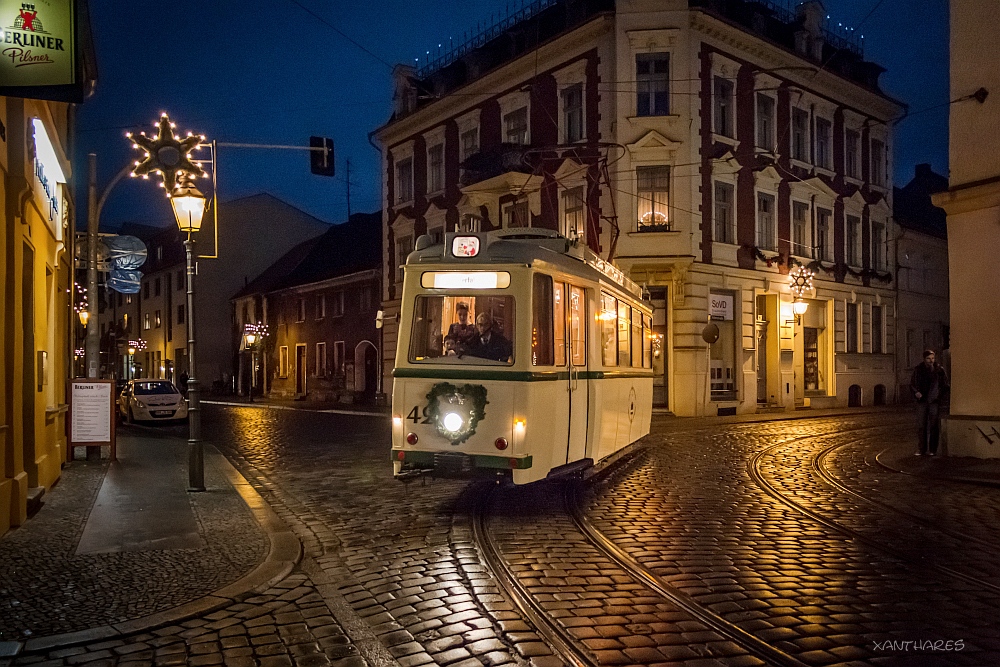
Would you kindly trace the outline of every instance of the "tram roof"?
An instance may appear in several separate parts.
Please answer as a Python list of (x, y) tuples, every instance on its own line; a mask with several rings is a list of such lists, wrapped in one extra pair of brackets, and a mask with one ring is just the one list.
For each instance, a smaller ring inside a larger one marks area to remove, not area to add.
[[(523, 228), (474, 233), (457, 232), (445, 234), (444, 243), (434, 244), (430, 236), (424, 235), (417, 239), (416, 248), (407, 258), (406, 265), (411, 266), (426, 264), (449, 264), (458, 267), (473, 264), (522, 264), (530, 266), (538, 262), (545, 262), (568, 272), (585, 276), (593, 280), (610, 283), (640, 300), (644, 299), (642, 289), (620, 270), (577, 241), (569, 239), (552, 230), (536, 228)], [(468, 237), (478, 238), (480, 250), (474, 257), (458, 257), (451, 250), (454, 246), (454, 240)]]

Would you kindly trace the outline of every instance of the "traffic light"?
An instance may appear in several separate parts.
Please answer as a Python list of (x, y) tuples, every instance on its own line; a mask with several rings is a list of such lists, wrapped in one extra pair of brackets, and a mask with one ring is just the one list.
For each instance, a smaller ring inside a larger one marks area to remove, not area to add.
[(333, 177), (335, 173), (334, 147), (332, 138), (310, 136), (310, 148), (314, 149), (321, 148), (325, 150), (310, 150), (310, 158), (311, 172), (316, 175)]

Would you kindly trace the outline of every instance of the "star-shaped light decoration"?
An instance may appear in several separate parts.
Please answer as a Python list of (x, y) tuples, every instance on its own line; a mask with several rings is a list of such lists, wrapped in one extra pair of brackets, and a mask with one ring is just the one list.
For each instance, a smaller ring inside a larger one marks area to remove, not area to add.
[(145, 159), (135, 161), (135, 167), (131, 175), (148, 179), (149, 172), (159, 172), (163, 180), (162, 184), (169, 196), (175, 189), (179, 174), (187, 174), (193, 177), (207, 176), (201, 167), (190, 159), (190, 152), (198, 147), (206, 138), (202, 135), (194, 135), (190, 133), (183, 139), (177, 137), (174, 133), (175, 124), (171, 122), (165, 111), (155, 126), (159, 129), (155, 139), (151, 139), (142, 131), (138, 136), (128, 132), (125, 136), (133, 142), (133, 148), (145, 151)]
[(797, 266), (789, 272), (790, 291), (795, 299), (800, 299), (812, 291), (814, 287), (813, 281), (815, 273), (803, 266)]

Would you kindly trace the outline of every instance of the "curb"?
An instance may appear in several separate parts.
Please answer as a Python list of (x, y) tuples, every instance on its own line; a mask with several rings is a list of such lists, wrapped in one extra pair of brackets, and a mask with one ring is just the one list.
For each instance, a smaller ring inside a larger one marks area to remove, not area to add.
[(907, 471), (888, 464), (883, 460), (883, 456), (890, 450), (886, 449), (876, 454), (875, 460), (877, 464), (889, 471), (914, 477), (918, 477), (928, 479), (950, 481), (960, 483), (1000, 488), (1000, 480), (975, 477), (948, 475), (926, 474)]
[(23, 643), (9, 642), (3, 644), (20, 644), (16, 647), (0, 645), (0, 657), (13, 657), (19, 654), (46, 651), (143, 632), (173, 624), (226, 607), (254, 594), (260, 594), (286, 577), (302, 559), (302, 547), (298, 539), (251, 485), (217, 449), (208, 444), (205, 450), (206, 459), (210, 459), (220, 468), (227, 480), (241, 497), (268, 538), (269, 550), (264, 560), (251, 571), (236, 581), (207, 595), (176, 607), (132, 620), (92, 628), (85, 630), (34, 638)]
[(265, 403), (248, 403), (206, 400), (202, 400), (201, 403), (206, 404), (234, 407), (264, 408), (277, 410), (300, 411), (317, 413), (389, 418), (389, 412), (384, 413), (367, 411), (334, 409), (326, 409), (310, 408), (276, 405)]

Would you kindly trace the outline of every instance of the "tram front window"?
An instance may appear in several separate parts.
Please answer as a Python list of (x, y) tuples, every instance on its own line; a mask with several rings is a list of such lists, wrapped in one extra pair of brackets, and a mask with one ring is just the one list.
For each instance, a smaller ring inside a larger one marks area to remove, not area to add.
[(415, 301), (409, 356), (410, 362), (468, 365), (509, 365), (513, 363), (514, 313), (514, 299), (510, 296), (488, 296), (451, 295), (447, 296), (418, 296)]

